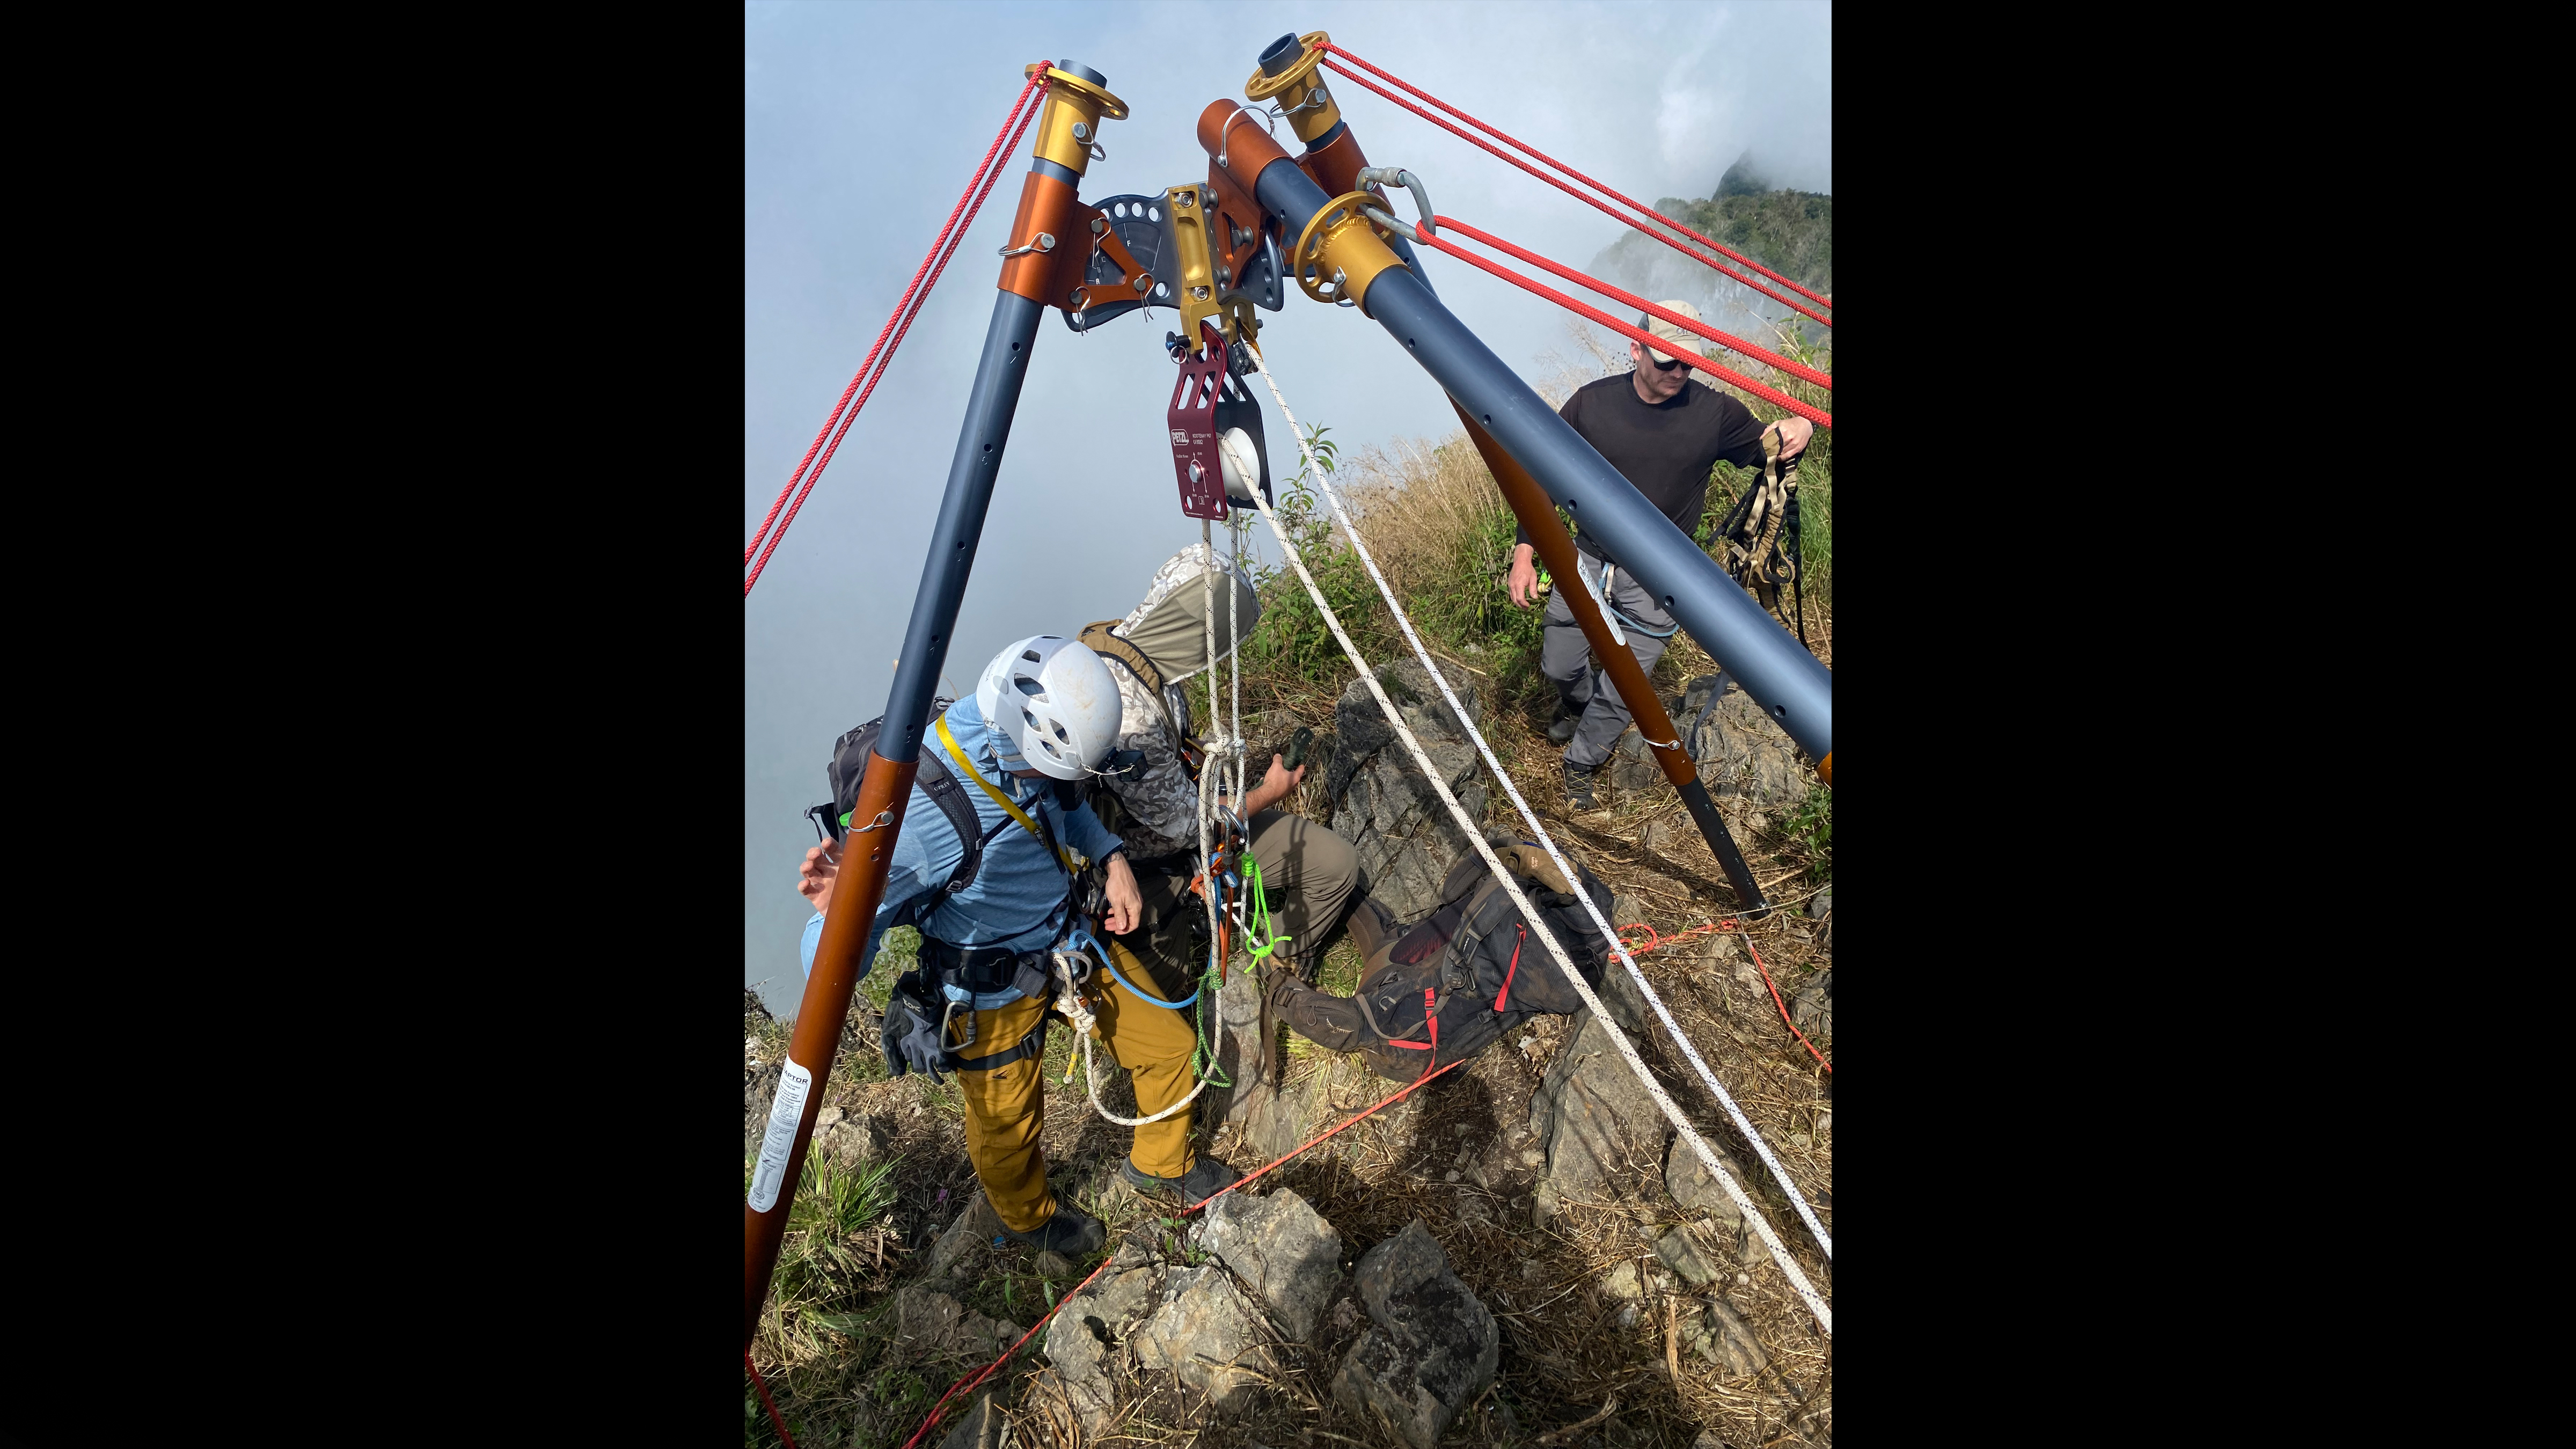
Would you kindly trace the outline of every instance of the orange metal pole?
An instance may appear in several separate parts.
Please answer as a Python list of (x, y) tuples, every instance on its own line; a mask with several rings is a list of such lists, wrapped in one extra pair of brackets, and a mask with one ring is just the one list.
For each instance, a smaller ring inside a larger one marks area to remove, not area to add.
[(1453, 407), (1565, 599), (1595, 658), (1599, 660), (1669, 782), (1679, 793), (1750, 917), (1759, 919), (1770, 907), (1756, 887), (1750, 870), (1698, 776), (1697, 765), (1632, 652), (1614, 639), (1598, 604), (1580, 584), (1574, 542), (1542, 487), (1452, 398)]

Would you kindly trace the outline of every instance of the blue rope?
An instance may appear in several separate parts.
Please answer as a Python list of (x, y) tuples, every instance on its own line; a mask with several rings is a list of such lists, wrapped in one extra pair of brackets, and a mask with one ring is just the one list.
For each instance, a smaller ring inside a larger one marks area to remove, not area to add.
[(1161, 1000), (1135, 987), (1119, 970), (1112, 956), (1083, 929), (1077, 925), (1067, 942), (1077, 949), (1088, 950), (1107, 967), (1113, 977), (1133, 995), (1151, 1005), (1176, 1010), (1188, 1008), (1196, 1002), (1200, 993), (1194, 989), (1190, 996), (1178, 1002)]

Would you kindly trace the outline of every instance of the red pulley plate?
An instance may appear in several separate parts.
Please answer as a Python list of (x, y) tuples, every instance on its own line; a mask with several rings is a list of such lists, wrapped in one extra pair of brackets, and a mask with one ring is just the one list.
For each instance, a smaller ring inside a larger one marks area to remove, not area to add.
[(1201, 322), (1201, 348), (1179, 360), (1180, 375), (1166, 416), (1183, 510), (1188, 517), (1220, 521), (1228, 516), (1225, 484), (1216, 443), (1215, 407), (1227, 370), (1227, 350), (1218, 328), (1211, 322)]

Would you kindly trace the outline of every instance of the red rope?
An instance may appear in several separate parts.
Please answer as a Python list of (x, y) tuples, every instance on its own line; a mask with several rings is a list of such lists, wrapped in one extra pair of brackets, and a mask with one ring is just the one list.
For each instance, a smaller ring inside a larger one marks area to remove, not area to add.
[[(1742, 933), (1741, 923), (1731, 918), (1723, 922), (1706, 924), (1678, 933), (1671, 937), (1661, 937), (1650, 924), (1635, 923), (1620, 930), (1645, 929), (1649, 938), (1644, 944), (1632, 945), (1622, 939), (1621, 948), (1632, 958), (1663, 947), (1715, 933)], [(1798, 1039), (1830, 1074), (1832, 1065), (1797, 1028), (1749, 935), (1743, 938), (1786, 1024)]]
[(743, 1355), (745, 1365), (772, 1419), (777, 1432), (786, 1449), (795, 1449), (795, 1445), (761, 1376), (752, 1362), (747, 1347)]
[(1521, 261), (1541, 267), (1559, 277), (1636, 307), (1648, 314), (1753, 357), (1795, 377), (1831, 390), (1833, 385), (1831, 375), (1667, 309), (1644, 298), (1533, 253), (1449, 216), (1435, 217), (1435, 233), (1455, 231), (1503, 251)]
[(1680, 359), (1734, 385), (1755, 396), (1828, 428), (1832, 426), (1831, 414), (1717, 364), (1664, 338), (1659, 338), (1569, 296), (1462, 249), (1436, 234), (1417, 230), (1417, 238), (1425, 244), (1552, 301), (1647, 346)]
[[(1114, 1252), (1002, 1355), (970, 1379), (962, 1379), (943, 1394), (921, 1426), (902, 1448), (913, 1449), (932, 1430), (947, 1405), (962, 1392), (968, 1395), (1008, 1361), (1073, 1298), (1077, 1296), (1115, 1260)], [(1406, 1096), (1430, 1080), (1464, 1063), (1462, 1059), (1426, 1072), (1423, 1077), (1254, 1172), (1182, 1210), (1180, 1216), (1192, 1214), (1226, 1194), (1244, 1188), (1276, 1168)]]
[(1388, 92), (1352, 72), (1333, 65), (1334, 70), (1376, 94), (1459, 137), (1632, 228), (1649, 235), (1686, 256), (1831, 328), (1831, 320), (1798, 302), (1731, 271), (1704, 254), (1696, 252), (1663, 233), (1644, 226), (1599, 201), (1534, 168), (1482, 140)]
[[(1671, 218), (1648, 207), (1445, 102), (1356, 56), (1345, 48), (1325, 43), (1319, 48), (1347, 60), (1496, 137), (1639, 212), (1652, 216), (1748, 267), (1796, 291), (1820, 305), (1831, 307), (1831, 298), (1819, 294)], [(1336, 65), (1333, 69), (1367, 87), (1369, 83)]]
[[(1015, 151), (1018, 138), (1040, 109), (1029, 101), (1044, 88), (1049, 62), (1042, 62), (1015, 101), (1003, 125), (861, 367), (746, 548), (744, 563), (752, 569), (745, 586), (746, 597), (881, 377), (912, 323), (1002, 172), (995, 159)], [(791, 493), (797, 495), (782, 520), (779, 516)], [(757, 565), (752, 564), (754, 550), (760, 551)], [(885, 366), (878, 366), (881, 350)]]

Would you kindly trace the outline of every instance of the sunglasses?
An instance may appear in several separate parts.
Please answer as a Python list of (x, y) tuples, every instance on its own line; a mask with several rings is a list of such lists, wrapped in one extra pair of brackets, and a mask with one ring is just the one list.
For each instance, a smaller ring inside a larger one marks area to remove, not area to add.
[(1676, 358), (1665, 361), (1656, 361), (1651, 351), (1647, 355), (1646, 360), (1660, 373), (1668, 373), (1677, 368), (1686, 368), (1687, 364), (1682, 359)]

